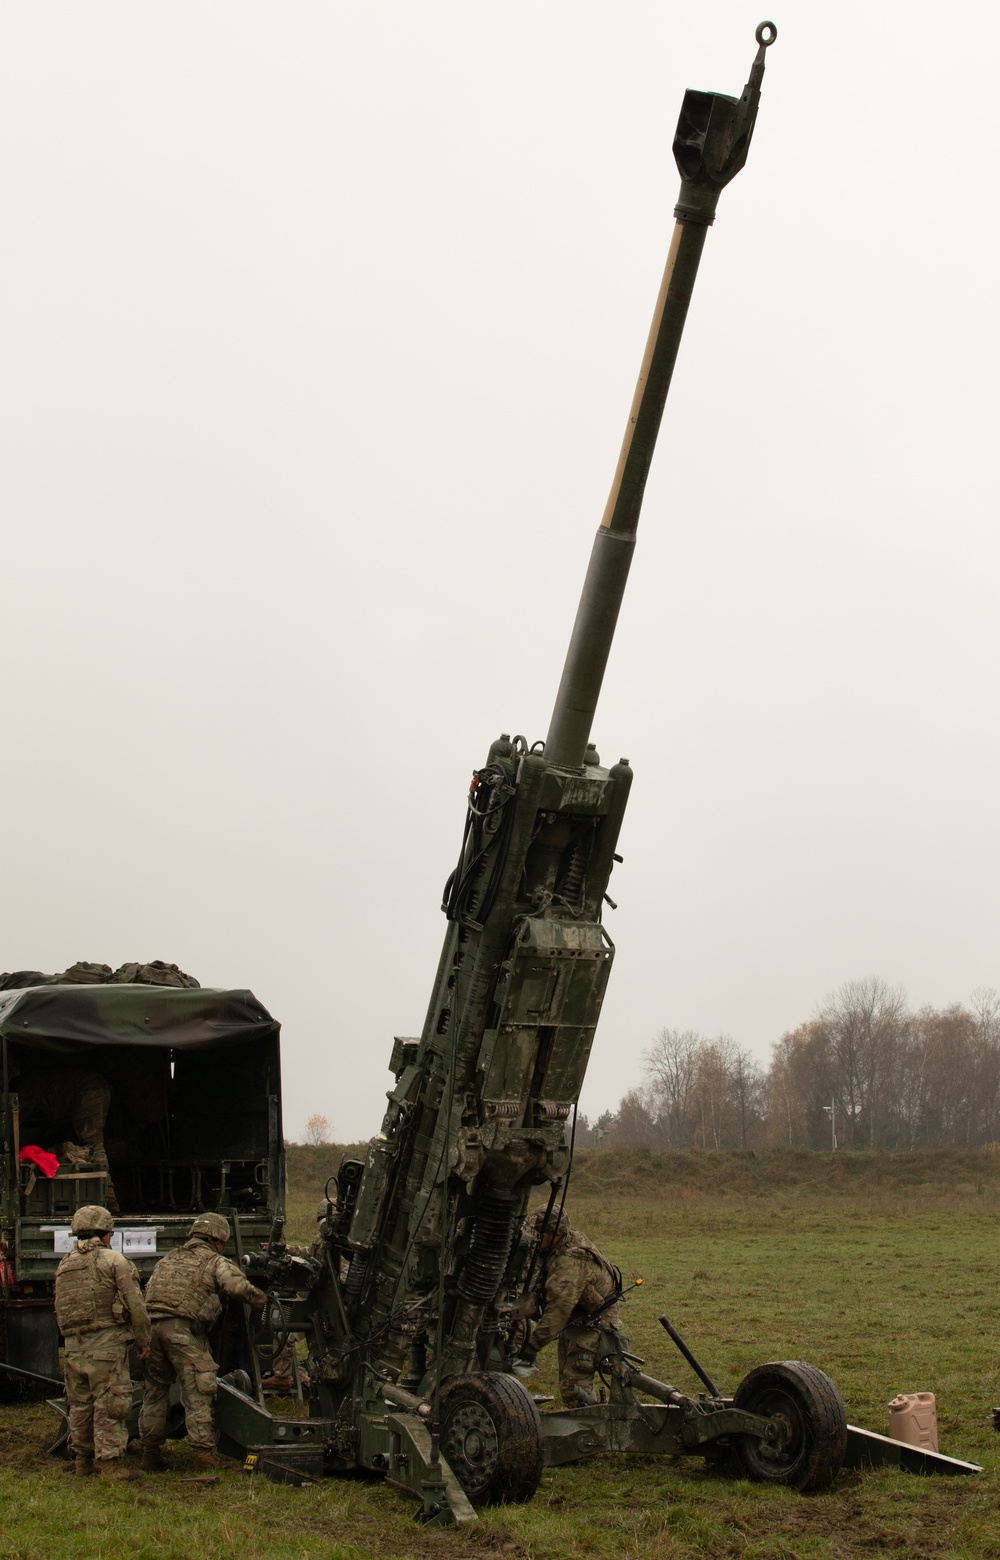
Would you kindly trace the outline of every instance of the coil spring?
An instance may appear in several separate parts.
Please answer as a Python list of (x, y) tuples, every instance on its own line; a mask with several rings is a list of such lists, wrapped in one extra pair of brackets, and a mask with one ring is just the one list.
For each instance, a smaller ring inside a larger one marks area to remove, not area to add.
[(570, 857), (557, 889), (560, 896), (571, 905), (580, 902), (589, 852), (589, 841), (578, 835), (571, 846)]
[(354, 1298), (359, 1294), (362, 1288), (368, 1263), (368, 1253), (362, 1252), (355, 1252), (351, 1258), (344, 1284), (345, 1296), (349, 1298)]
[(504, 1273), (514, 1237), (519, 1201), (517, 1194), (486, 1187), (480, 1194), (474, 1219), (468, 1254), (458, 1282), (458, 1292), (463, 1298), (478, 1303), (488, 1303), (495, 1297)]

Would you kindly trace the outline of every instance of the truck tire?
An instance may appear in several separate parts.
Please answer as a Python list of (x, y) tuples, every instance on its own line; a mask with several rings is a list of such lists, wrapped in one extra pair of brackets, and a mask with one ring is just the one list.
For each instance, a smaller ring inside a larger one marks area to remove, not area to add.
[(736, 1460), (745, 1475), (754, 1481), (785, 1484), (804, 1492), (822, 1489), (829, 1485), (841, 1467), (847, 1446), (846, 1410), (838, 1390), (830, 1378), (818, 1368), (796, 1360), (765, 1364), (748, 1373), (735, 1392), (734, 1407), (781, 1422), (785, 1443), (780, 1451), (751, 1436), (733, 1437)]
[(516, 1378), (504, 1374), (484, 1372), (452, 1377), (442, 1387), (440, 1406), (440, 1449), (473, 1506), (526, 1502), (534, 1496), (542, 1473), (541, 1421), (533, 1399)]

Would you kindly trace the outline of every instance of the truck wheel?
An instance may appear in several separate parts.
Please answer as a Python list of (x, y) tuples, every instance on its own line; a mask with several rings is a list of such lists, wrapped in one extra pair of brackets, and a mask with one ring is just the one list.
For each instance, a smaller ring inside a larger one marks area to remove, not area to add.
[(780, 1422), (785, 1440), (780, 1450), (750, 1436), (733, 1437), (736, 1458), (743, 1472), (752, 1480), (788, 1485), (803, 1492), (821, 1489), (829, 1485), (839, 1470), (847, 1448), (847, 1429), (845, 1408), (837, 1387), (825, 1373), (815, 1367), (797, 1360), (765, 1364), (748, 1373), (734, 1395), (734, 1407)]
[(440, 1403), (440, 1450), (474, 1506), (530, 1501), (538, 1486), (542, 1470), (541, 1424), (536, 1404), (518, 1380), (508, 1375), (483, 1372), (453, 1377), (443, 1384)]

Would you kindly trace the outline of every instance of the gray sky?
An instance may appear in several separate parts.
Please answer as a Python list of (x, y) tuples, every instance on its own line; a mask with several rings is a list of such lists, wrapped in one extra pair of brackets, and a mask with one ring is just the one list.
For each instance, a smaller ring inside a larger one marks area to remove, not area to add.
[(666, 251), (678, 183), (669, 148), (684, 87), (740, 92), (765, 13), (778, 24), (748, 166), (724, 195), (708, 242), (646, 498), (637, 557), (594, 732), (605, 761), (628, 755), (637, 772), (608, 923), (619, 953), (582, 1103), (593, 1115), (641, 1078), (641, 1051), (663, 1025), (728, 1032), (760, 1054), (844, 980), (874, 971), (934, 1006), (998, 985), (997, 478), (995, 79), (1000, 13), (984, 3), (786, 2), (771, 14), (745, 0), (461, 3), (8, 3), (0, 5), (2, 655), (4, 668), (2, 968), (166, 957), (214, 985), (250, 986), (283, 1022), (287, 1133), (320, 1110), (343, 1139), (378, 1128), (392, 1034), (419, 1034), (445, 924), (437, 904), (459, 847), (468, 777), (500, 730), (544, 736), (592, 536), (604, 507)]

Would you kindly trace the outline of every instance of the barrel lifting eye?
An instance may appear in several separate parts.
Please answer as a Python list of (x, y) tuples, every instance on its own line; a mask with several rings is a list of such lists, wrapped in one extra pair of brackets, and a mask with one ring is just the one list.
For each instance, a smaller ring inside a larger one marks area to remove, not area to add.
[(763, 47), (768, 47), (775, 41), (777, 34), (776, 25), (770, 21), (763, 21), (756, 27), (755, 40)]

